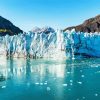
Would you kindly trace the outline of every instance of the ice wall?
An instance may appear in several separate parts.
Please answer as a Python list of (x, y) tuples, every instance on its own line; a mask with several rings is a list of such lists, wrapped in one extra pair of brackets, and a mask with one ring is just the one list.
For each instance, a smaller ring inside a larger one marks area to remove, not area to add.
[(5, 37), (0, 37), (0, 55), (4, 55), (10, 57), (10, 56), (13, 57), (23, 57), (40, 58), (44, 58), (42, 57), (49, 58), (56, 58), (60, 56), (64, 58), (66, 58), (66, 54), (64, 48), (65, 50), (64, 46), (65, 48), (64, 40), (64, 36), (62, 32), (61, 31), (57, 31), (55, 32), (51, 32), (48, 34), (43, 32), (41, 33), (35, 33), (31, 32), (23, 34), (16, 35), (14, 36), (10, 36), (6, 35)]
[(0, 38), (0, 55), (3, 55), (9, 57), (22, 57), (39, 58), (60, 58), (64, 59), (69, 58), (75, 59), (77, 57), (100, 57), (100, 33), (89, 33), (75, 32), (75, 30), (63, 32), (64, 31), (56, 30), (58, 31), (48, 33), (48, 34), (44, 32), (38, 33), (31, 32), (17, 35), (11, 36), (5, 35), (7, 36), (1, 37)]
[[(96, 33), (87, 33), (79, 32), (75, 32), (75, 30), (71, 30), (73, 31), (67, 31), (63, 34), (65, 34), (64, 38), (65, 36), (66, 46), (66, 52), (70, 52), (70, 56), (77, 58), (75, 57), (100, 57), (100, 33), (94, 32)], [(74, 56), (73, 55), (74, 53)]]

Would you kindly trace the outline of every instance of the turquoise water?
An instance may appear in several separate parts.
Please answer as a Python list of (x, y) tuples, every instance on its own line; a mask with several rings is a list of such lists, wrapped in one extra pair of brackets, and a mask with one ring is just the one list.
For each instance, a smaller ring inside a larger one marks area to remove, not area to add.
[(0, 76), (1, 74), (0, 83), (0, 100), (100, 100), (100, 59), (95, 58), (91, 59), (75, 60), (54, 60), (46, 59), (48, 60), (42, 59), (35, 60), (29, 59), (6, 59), (2, 58), (4, 59), (0, 59)]

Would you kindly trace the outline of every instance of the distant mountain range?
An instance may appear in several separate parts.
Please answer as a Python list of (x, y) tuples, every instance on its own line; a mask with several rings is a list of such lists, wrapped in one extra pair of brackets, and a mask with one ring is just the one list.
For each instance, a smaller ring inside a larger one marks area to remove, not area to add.
[[(87, 33), (94, 32), (100, 32), (100, 15), (97, 16), (93, 18), (91, 18), (83, 22), (84, 23), (77, 26), (67, 27), (69, 28), (64, 29), (64, 31), (69, 30), (75, 29), (77, 33), (78, 31), (83, 32), (89, 32)], [(5, 36), (6, 34), (11, 35), (17, 35), (19, 33), (23, 33), (23, 31), (19, 28), (14, 25), (12, 24), (14, 23), (12, 23), (8, 20), (0, 16), (0, 36)], [(54, 29), (50, 27), (46, 27), (42, 28), (35, 27), (30, 31), (36, 33), (40, 33), (45, 32), (47, 34), (51, 32), (52, 33), (56, 31)]]
[(87, 33), (94, 32), (100, 32), (100, 15), (97, 16), (93, 18), (91, 18), (83, 22), (84, 23), (77, 26), (67, 27), (69, 28), (64, 29), (64, 31), (74, 29), (78, 32), (78, 31), (83, 32), (89, 32)]
[(34, 27), (31, 31), (31, 32), (36, 33), (44, 33), (49, 34), (50, 32), (53, 33), (56, 31), (52, 28), (50, 27), (45, 27), (41, 28), (37, 27)]
[(11, 35), (15, 35), (19, 33), (20, 33), (24, 32), (19, 28), (14, 25), (8, 20), (0, 16), (0, 36), (5, 36), (6, 34)]

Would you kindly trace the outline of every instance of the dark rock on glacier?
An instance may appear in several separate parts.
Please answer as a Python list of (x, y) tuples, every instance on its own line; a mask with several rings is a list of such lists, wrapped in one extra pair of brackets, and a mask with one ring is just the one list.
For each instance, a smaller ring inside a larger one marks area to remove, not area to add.
[(74, 26), (66, 28), (64, 31), (68, 30), (72, 30), (74, 28), (76, 32), (80, 32), (78, 31), (83, 32), (88, 32), (88, 33), (92, 32), (92, 33), (96, 32), (100, 32), (100, 15), (97, 16), (93, 18), (87, 19), (89, 20), (84, 21), (84, 23), (77, 26)]
[(0, 36), (5, 36), (6, 34), (11, 35), (15, 35), (19, 33), (22, 33), (23, 31), (14, 25), (8, 20), (0, 16)]

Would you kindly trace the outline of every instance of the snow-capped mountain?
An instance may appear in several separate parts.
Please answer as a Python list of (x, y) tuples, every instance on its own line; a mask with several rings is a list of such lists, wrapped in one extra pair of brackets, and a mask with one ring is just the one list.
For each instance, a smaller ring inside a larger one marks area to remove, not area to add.
[(40, 28), (36, 26), (37, 27), (35, 27), (29, 32), (38, 33), (41, 31), (41, 28)]
[(46, 34), (50, 33), (54, 33), (55, 31), (53, 28), (49, 27), (45, 27), (41, 28), (37, 27), (34, 27), (31, 31), (31, 32), (36, 33), (46, 33)]

